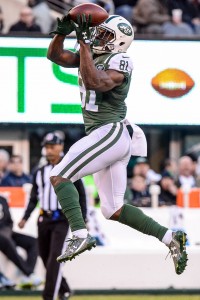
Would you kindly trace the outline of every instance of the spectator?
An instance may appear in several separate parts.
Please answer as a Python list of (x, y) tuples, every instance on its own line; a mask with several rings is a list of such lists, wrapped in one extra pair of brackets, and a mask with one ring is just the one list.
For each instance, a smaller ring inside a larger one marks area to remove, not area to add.
[(32, 9), (28, 7), (25, 7), (21, 10), (20, 14), (20, 18), (18, 22), (14, 24), (10, 27), (9, 32), (41, 32), (41, 30), (40, 26), (35, 23), (35, 19), (33, 14), (33, 10)]
[(127, 203), (138, 207), (150, 207), (151, 205), (151, 198), (146, 180), (146, 178), (142, 175), (134, 175), (132, 178), (130, 185), (130, 190), (132, 194), (132, 198), (130, 202), (129, 200)]
[(187, 24), (182, 22), (182, 18), (179, 12), (179, 18), (176, 10), (172, 17), (169, 15), (167, 6), (165, 4), (162, 0), (138, 0), (138, 2), (134, 9), (133, 14), (133, 19), (137, 28), (138, 33), (157, 34), (161, 34), (174, 36), (187, 35), (193, 35), (191, 28)]
[(7, 169), (10, 157), (9, 153), (5, 150), (4, 149), (0, 149), (0, 184), (2, 179), (5, 176)]
[(200, 18), (200, 0), (192, 0), (192, 2), (198, 14), (198, 18)]
[[(68, 222), (61, 210), (61, 208), (50, 182), (50, 172), (54, 166), (60, 162), (63, 156), (64, 142), (60, 134), (54, 132), (46, 135), (43, 140), (42, 145), (45, 151), (47, 163), (36, 171), (33, 181), (33, 186), (29, 202), (21, 221), (19, 223), (19, 227), (22, 228), (25, 226), (26, 222), (35, 208), (39, 199), (40, 210), (40, 214), (38, 218), (38, 234), (39, 252), (46, 270), (46, 275), (45, 286), (43, 292), (43, 300), (55, 299), (58, 293), (59, 300), (65, 300), (69, 298), (71, 291), (66, 280), (61, 273), (60, 267), (56, 260), (57, 256), (64, 250), (64, 245), (68, 232), (69, 227)], [(74, 183), (79, 194), (79, 199), (84, 219), (86, 219), (86, 199), (85, 190), (81, 179)]]
[(163, 26), (163, 31), (164, 35), (177, 36), (190, 36), (194, 35), (194, 33), (191, 27), (187, 23), (183, 22), (182, 15), (182, 10), (178, 9), (173, 9), (172, 11), (171, 22), (166, 22)]
[(52, 17), (50, 9), (46, 1), (44, 0), (28, 0), (28, 6), (32, 8), (33, 14), (34, 15), (36, 24), (39, 25), (43, 34), (49, 34), (49, 32), (53, 29), (55, 22), (54, 18)]
[(170, 17), (164, 4), (163, 1), (159, 0), (138, 0), (138, 1), (134, 8), (133, 13), (133, 22), (137, 29), (138, 33), (163, 34), (163, 24), (170, 21)]
[(175, 182), (175, 180), (172, 174), (167, 171), (166, 171), (162, 173), (162, 177), (159, 183), (160, 187), (159, 204), (161, 206), (165, 206), (176, 205), (176, 198), (178, 190), (178, 188)]
[(176, 183), (178, 187), (189, 189), (197, 186), (195, 175), (195, 165), (192, 159), (188, 156), (181, 156), (178, 162), (178, 178)]
[(194, 163), (195, 164), (199, 163), (198, 162), (198, 156), (195, 152), (187, 151), (185, 154), (185, 156), (189, 156), (192, 160)]
[(138, 157), (136, 160), (135, 165), (133, 169), (133, 175), (141, 175), (145, 177), (147, 185), (159, 182), (160, 178), (161, 180), (161, 175), (157, 173), (153, 170), (150, 167), (150, 165), (147, 159), (143, 157)]
[(1, 7), (0, 8), (0, 32), (1, 34), (4, 27), (4, 22), (3, 13)]
[(170, 175), (175, 179), (177, 178), (178, 168), (177, 161), (174, 159), (170, 158), (166, 158), (164, 161), (162, 166), (161, 167), (161, 171), (162, 169), (161, 175), (168, 173)]
[(23, 171), (22, 157), (19, 155), (12, 155), (10, 159), (9, 166), (8, 165), (9, 172), (3, 177), (1, 182), (1, 186), (6, 186), (21, 187), (26, 183), (31, 183), (31, 179), (29, 175), (25, 174)]
[(169, 14), (172, 16), (174, 8), (175, 9), (180, 9), (182, 12), (182, 19), (184, 23), (188, 24), (194, 33), (199, 35), (200, 33), (200, 21), (199, 14), (198, 10), (194, 4), (191, 0), (166, 0), (167, 5)]
[(91, 2), (96, 4), (102, 7), (110, 14), (114, 14), (115, 6), (113, 1), (111, 0), (91, 0)]
[(200, 157), (198, 153), (198, 151), (189, 151), (185, 153), (185, 155), (190, 157), (192, 160), (194, 164), (194, 175), (196, 180), (196, 184), (199, 189), (200, 185)]
[(133, 22), (133, 9), (136, 4), (138, 0), (114, 0), (115, 10), (115, 14), (123, 16), (126, 19), (132, 24)]
[[(38, 255), (37, 240), (33, 237), (19, 233), (13, 231), (13, 223), (7, 201), (4, 197), (0, 196), (0, 205), (1, 209), (0, 220), (0, 251), (11, 261), (19, 268), (24, 275), (21, 282), (21, 287), (28, 287), (26, 286), (32, 287), (40, 285), (42, 283), (41, 279), (37, 278), (33, 272), (35, 267)], [(18, 253), (17, 248), (18, 246), (24, 249), (28, 258), (25, 259)]]

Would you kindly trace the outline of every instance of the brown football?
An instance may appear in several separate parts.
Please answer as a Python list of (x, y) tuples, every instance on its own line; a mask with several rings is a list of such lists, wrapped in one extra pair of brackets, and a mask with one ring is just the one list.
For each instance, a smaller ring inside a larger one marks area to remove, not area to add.
[(177, 98), (181, 97), (185, 95), (193, 88), (195, 84), (193, 80), (187, 73), (182, 70), (173, 68), (169, 68), (160, 72), (152, 79), (151, 83), (154, 89), (162, 95), (171, 98)]
[(87, 19), (88, 19), (89, 15), (91, 15), (92, 16), (91, 27), (94, 27), (99, 25), (105, 21), (108, 17), (109, 15), (105, 9), (98, 5), (93, 3), (82, 3), (72, 8), (69, 13), (70, 16), (73, 21), (76, 22), (78, 14), (79, 15), (85, 14)]

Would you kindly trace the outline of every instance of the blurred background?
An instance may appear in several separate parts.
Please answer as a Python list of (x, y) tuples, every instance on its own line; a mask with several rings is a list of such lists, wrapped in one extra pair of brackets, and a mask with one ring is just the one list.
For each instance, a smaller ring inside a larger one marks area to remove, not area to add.
[[(88, 209), (88, 226), (92, 235), (98, 239), (99, 246), (90, 253), (85, 253), (62, 269), (74, 291), (92, 290), (151, 290), (168, 289), (200, 291), (200, 273), (199, 269), (200, 249), (200, 119), (199, 115), (200, 81), (199, 77), (200, 63), (199, 57), (200, 49), (200, 0), (136, 0), (122, 1), (102, 0), (93, 2), (99, 4), (111, 14), (120, 14), (132, 23), (135, 33), (135, 38), (128, 52), (133, 61), (134, 68), (130, 90), (126, 101), (128, 109), (127, 117), (130, 122), (139, 125), (143, 130), (147, 138), (148, 150), (147, 158), (131, 157), (127, 170), (127, 190), (125, 196), (125, 202), (139, 207), (162, 224), (173, 229), (184, 229), (188, 235), (189, 264), (184, 274), (180, 276), (175, 275), (171, 258), (165, 260), (168, 250), (152, 238), (144, 236), (121, 225), (104, 220), (100, 212), (98, 194), (91, 175), (84, 178)], [(56, 27), (56, 17), (61, 17), (72, 7), (78, 4), (90, 1), (62, 0), (0, 0), (0, 129), (0, 195), (8, 201), (15, 231), (25, 233), (37, 238), (37, 219), (39, 208), (35, 210), (24, 229), (20, 230), (17, 225), (29, 200), (32, 181), (35, 172), (46, 160), (45, 152), (41, 144), (47, 133), (54, 133), (64, 141), (64, 153), (75, 142), (85, 135), (81, 113), (77, 80), (77, 70), (65, 69), (54, 64), (46, 59), (46, 52), (51, 39), (48, 33)], [(0, 270), (19, 290), (20, 272), (13, 263), (0, 252)], [(35, 273), (43, 279), (45, 270), (38, 256)], [(73, 49), (77, 43), (73, 34), (65, 40), (65, 48)], [(6, 179), (10, 173), (24, 180), (11, 182)], [(91, 265), (97, 271), (91, 277)], [(5, 291), (7, 286), (3, 281), (0, 286)], [(23, 256), (23, 251), (18, 249)]]

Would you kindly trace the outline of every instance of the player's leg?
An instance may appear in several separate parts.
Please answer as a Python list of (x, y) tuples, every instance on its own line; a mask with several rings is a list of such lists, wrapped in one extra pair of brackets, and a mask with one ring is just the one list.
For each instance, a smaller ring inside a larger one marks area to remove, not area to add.
[(42, 284), (43, 280), (38, 276), (34, 273), (34, 271), (38, 256), (39, 255), (38, 250), (38, 246), (37, 239), (34, 237), (23, 234), (17, 232), (13, 232), (12, 237), (15, 242), (16, 246), (18, 246), (25, 250), (26, 254), (26, 259), (24, 259), (24, 265), (29, 273), (30, 274), (24, 273), (27, 275), (22, 277), (21, 282), (20, 284), (21, 288), (32, 287), (36, 287)]
[(72, 183), (86, 175), (94, 173), (109, 164), (110, 157), (113, 157), (110, 152), (108, 158), (104, 160), (104, 153), (110, 149), (119, 139), (123, 129), (123, 125), (118, 123), (119, 124), (110, 124), (94, 131), (90, 135), (83, 138), (73, 145), (59, 164), (55, 166), (51, 172), (51, 181), (53, 185), (59, 201), (62, 207), (62, 209), (69, 222), (72, 232), (86, 228), (85, 224), (83, 220), (78, 197), (79, 197), (78, 193), (73, 183)]
[(183, 273), (187, 265), (187, 261), (186, 242), (187, 242), (186, 233), (182, 231), (172, 232), (172, 230), (166, 228), (158, 223), (153, 219), (146, 215), (141, 210), (136, 207), (126, 204), (122, 208), (117, 211), (110, 219), (116, 220), (137, 230), (145, 234), (153, 236), (157, 238), (167, 246), (169, 247), (170, 252), (173, 259), (176, 273), (179, 274)]
[(181, 274), (184, 270), (187, 262), (187, 256), (185, 248), (186, 236), (184, 232), (179, 231), (173, 234), (172, 231), (156, 222), (156, 221), (143, 213), (141, 209), (138, 208), (131, 205), (127, 205), (123, 203), (123, 199), (126, 187), (127, 181), (126, 170), (126, 159), (115, 163), (109, 167), (102, 170), (95, 174), (94, 175), (95, 182), (98, 189), (99, 194), (101, 202), (101, 208), (102, 212), (106, 218), (118, 221), (124, 224), (145, 234), (153, 236), (157, 238), (168, 246), (172, 255), (174, 261), (175, 269), (177, 274)]
[(124, 205), (124, 195), (126, 188), (127, 184), (126, 161), (119, 161), (110, 166), (110, 167), (100, 171), (96, 174), (94, 174), (95, 183), (97, 187), (101, 202), (101, 209), (104, 216), (108, 219), (114, 220), (118, 221), (135, 229), (146, 234), (152, 235), (156, 237), (161, 240), (167, 231), (167, 228), (160, 225), (152, 219), (144, 214), (140, 209), (131, 205)]
[[(86, 175), (95, 173), (101, 169), (109, 165), (114, 161), (118, 160), (128, 152), (130, 147), (126, 139), (130, 139), (127, 130), (124, 129), (124, 125), (120, 123), (115, 124), (113, 123), (102, 127), (94, 131), (88, 136), (80, 140), (71, 147), (69, 151), (60, 163), (51, 171), (51, 181), (53, 185), (64, 213), (69, 222), (72, 232), (75, 237), (69, 244), (68, 251), (66, 251), (65, 256), (58, 257), (58, 261), (65, 261), (74, 257), (85, 250), (85, 248), (89, 249), (95, 245), (95, 240), (89, 236), (82, 216), (78, 197), (78, 193), (72, 182), (73, 182)], [(78, 251), (74, 251), (75, 247)]]
[(2, 235), (0, 235), (0, 251), (2, 251), (6, 257), (14, 263), (25, 275), (29, 276), (31, 273), (31, 269), (27, 265), (25, 260), (18, 254), (16, 245), (14, 241), (10, 238), (8, 238)]
[(48, 263), (50, 245), (51, 239), (51, 232), (49, 229), (49, 223), (52, 221), (48, 218), (50, 217), (40, 215), (38, 219), (38, 242), (39, 254), (46, 269), (47, 261)]
[(16, 245), (20, 247), (26, 251), (26, 261), (25, 261), (27, 266), (30, 270), (30, 273), (33, 273), (37, 261), (38, 255), (38, 248), (37, 239), (34, 237), (23, 234), (17, 232), (13, 232), (12, 237), (16, 244)]

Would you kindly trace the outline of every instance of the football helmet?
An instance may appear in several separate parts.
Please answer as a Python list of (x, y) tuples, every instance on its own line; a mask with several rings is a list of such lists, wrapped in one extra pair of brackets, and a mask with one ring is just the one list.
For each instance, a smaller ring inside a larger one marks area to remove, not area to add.
[(134, 38), (134, 32), (131, 24), (124, 18), (118, 15), (110, 15), (103, 23), (96, 27), (94, 27), (91, 38), (91, 45), (92, 51), (96, 54), (110, 53), (125, 52), (127, 50)]

